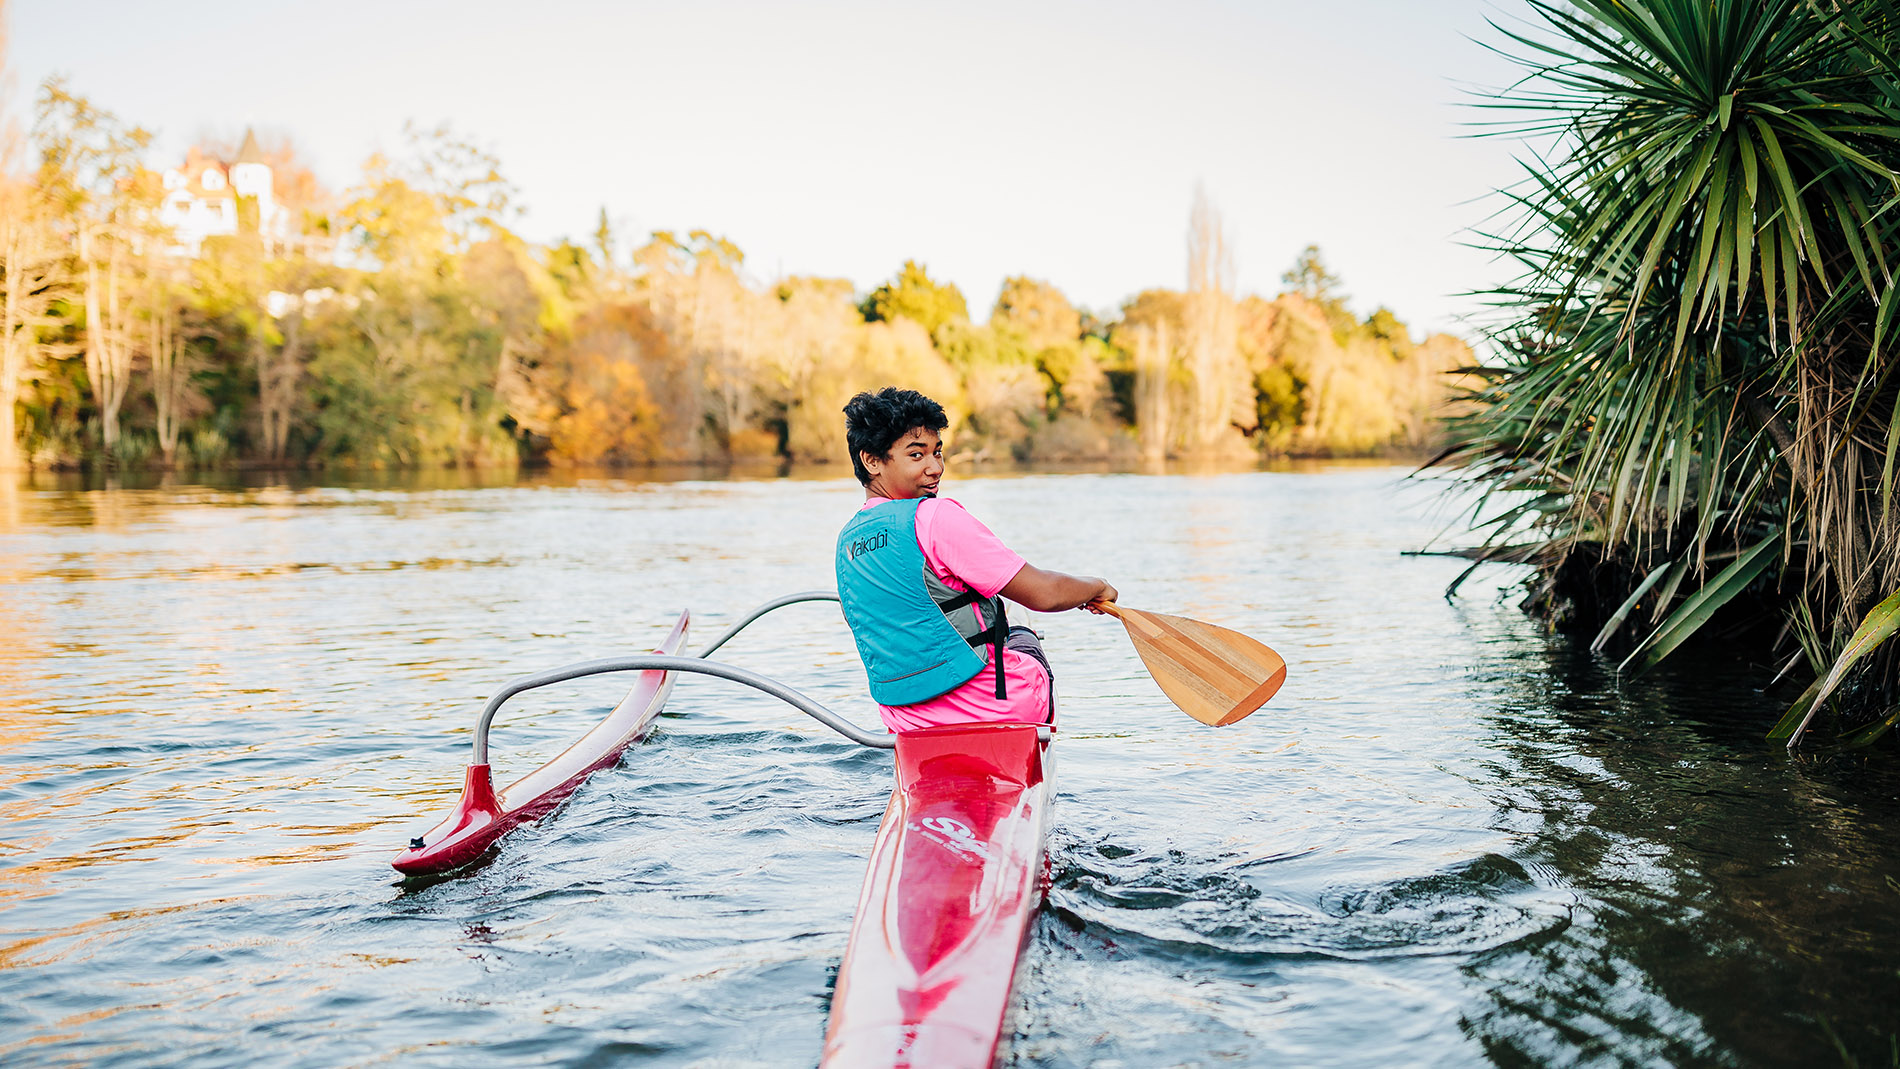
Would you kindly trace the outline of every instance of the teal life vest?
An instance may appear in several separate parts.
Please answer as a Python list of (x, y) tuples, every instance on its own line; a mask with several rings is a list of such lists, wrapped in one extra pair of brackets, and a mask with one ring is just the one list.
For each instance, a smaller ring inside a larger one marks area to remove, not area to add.
[[(1002, 599), (949, 588), (931, 570), (918, 543), (914, 524), (921, 498), (887, 502), (859, 511), (843, 529), (837, 542), (836, 577), (841, 605), (866, 670), (873, 699), (885, 706), (912, 705), (937, 697), (972, 679), (989, 663), (996, 664), (996, 698), (1006, 698), (1002, 653), (1008, 627)], [(977, 650), (985, 645), (992, 647), (989, 661)], [(985, 610), (981, 620), (975, 612), (978, 604)]]

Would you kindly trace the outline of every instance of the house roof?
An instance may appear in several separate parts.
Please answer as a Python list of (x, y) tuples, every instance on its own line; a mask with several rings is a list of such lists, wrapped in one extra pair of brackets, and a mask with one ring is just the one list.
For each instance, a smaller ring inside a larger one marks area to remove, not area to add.
[[(196, 197), (231, 197), (228, 169), (223, 163), (202, 153), (195, 145), (188, 149), (186, 159), (181, 169), (186, 181), (185, 189)], [(208, 170), (216, 170), (219, 180), (218, 187), (214, 189), (207, 188), (202, 180)]]
[(247, 127), (244, 138), (234, 163), (241, 164), (266, 162), (264, 157), (251, 129)]

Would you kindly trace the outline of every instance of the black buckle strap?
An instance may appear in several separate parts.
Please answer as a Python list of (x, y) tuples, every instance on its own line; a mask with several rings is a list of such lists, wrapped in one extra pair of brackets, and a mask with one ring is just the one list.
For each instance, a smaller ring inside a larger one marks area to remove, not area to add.
[(958, 609), (978, 604), (987, 600), (974, 590), (966, 590), (953, 597), (938, 603), (939, 607), (946, 615)]
[(993, 633), (992, 644), (992, 656), (991, 660), (995, 678), (995, 697), (1000, 701), (1006, 698), (1005, 672), (1003, 655), (1007, 633), (1006, 619), (1000, 613), (997, 622), (989, 630)]
[(989, 627), (965, 639), (973, 649), (988, 645), (992, 648), (991, 662), (996, 678), (995, 695), (998, 700), (1006, 700), (1006, 687), (1003, 666), (1003, 653), (1008, 631), (1007, 617), (999, 599), (986, 598), (973, 589), (968, 589), (953, 597), (938, 603), (940, 609), (947, 615), (955, 610), (980, 604), (994, 604), (997, 618)]
[(1006, 699), (1006, 689), (1003, 668), (1003, 653), (1009, 628), (1006, 618), (999, 615), (999, 619), (986, 629), (965, 639), (972, 648), (979, 648), (986, 645), (990, 646), (992, 652), (991, 663), (995, 671), (996, 683), (995, 693), (998, 700)]

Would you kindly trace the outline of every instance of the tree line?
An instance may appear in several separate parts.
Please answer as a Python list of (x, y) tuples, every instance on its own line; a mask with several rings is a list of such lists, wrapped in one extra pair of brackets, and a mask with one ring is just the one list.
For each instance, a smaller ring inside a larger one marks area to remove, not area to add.
[[(842, 460), (839, 408), (856, 390), (905, 383), (944, 400), (955, 421), (954, 448), (978, 458), (1051, 459), (1366, 453), (1425, 446), (1455, 370), (1471, 362), (1467, 346), (1447, 334), (1418, 340), (1386, 309), (1358, 319), (1312, 247), (1273, 298), (1235, 293), (1233, 257), (1216, 209), (1198, 194), (1190, 221), (1186, 288), (1145, 290), (1106, 315), (1078, 308), (1048, 281), (1010, 277), (980, 323), (957, 287), (911, 261), (866, 294), (844, 279), (753, 277), (737, 244), (708, 230), (660, 231), (630, 243), (602, 218), (589, 238), (536, 245), (515, 233), (516, 192), (493, 155), (451, 130), (410, 128), (401, 154), (371, 157), (350, 189), (327, 194), (284, 143), (264, 152), (276, 176), (277, 227), (261, 225), (257, 197), (235, 196), (237, 227), (185, 251), (159, 219), (163, 188), (149, 133), (53, 80), (37, 90), (33, 123), (0, 183), (0, 467), (296, 465), (399, 466), (701, 462), (739, 459)], [(235, 148), (199, 145), (193, 158), (230, 162)]]

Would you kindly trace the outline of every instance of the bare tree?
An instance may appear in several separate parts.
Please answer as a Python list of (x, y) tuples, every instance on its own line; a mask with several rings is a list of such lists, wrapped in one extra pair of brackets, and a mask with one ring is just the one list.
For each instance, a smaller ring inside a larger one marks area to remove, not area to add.
[(148, 337), (147, 350), (157, 438), (166, 465), (174, 463), (182, 423), (190, 394), (189, 378), (191, 369), (181, 342), (180, 320), (177, 302), (169, 287), (162, 287), (151, 299), (146, 324)]
[(123, 242), (105, 226), (82, 223), (79, 250), (84, 272), (86, 323), (84, 347), (85, 364), (100, 419), (103, 444), (110, 453), (119, 440), (119, 413), (130, 386), (135, 353), (130, 325), (131, 301), (127, 292), (131, 287), (129, 256)]
[(257, 336), (258, 379), (262, 440), (265, 456), (273, 464), (280, 464), (286, 459), (288, 434), (303, 364), (305, 301), (300, 291), (289, 296), (281, 323), (282, 344), (273, 347), (260, 330)]
[(1136, 377), (1136, 419), (1142, 455), (1148, 461), (1159, 461), (1166, 455), (1170, 431), (1168, 388), (1169, 370), (1172, 360), (1172, 340), (1168, 322), (1163, 318), (1151, 324), (1144, 324), (1134, 329), (1133, 343)]
[(1237, 405), (1244, 393), (1244, 369), (1238, 347), (1238, 320), (1234, 294), (1235, 274), (1234, 258), (1220, 214), (1201, 187), (1197, 186), (1188, 229), (1188, 280), (1185, 349), (1194, 387), (1189, 437), (1196, 452), (1213, 452), (1223, 440), (1231, 438), (1233, 424), (1251, 425)]

